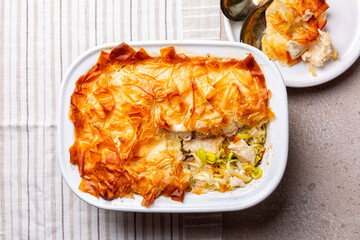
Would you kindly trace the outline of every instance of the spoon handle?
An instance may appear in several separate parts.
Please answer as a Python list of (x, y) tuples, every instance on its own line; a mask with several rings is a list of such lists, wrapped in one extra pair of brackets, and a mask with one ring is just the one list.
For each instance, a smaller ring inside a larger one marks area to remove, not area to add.
[[(229, 19), (233, 21), (241, 21), (245, 20), (248, 15), (255, 9), (260, 5), (257, 4), (253, 2), (255, 1), (251, 0), (221, 0), (220, 4), (223, 14)], [(261, 3), (265, 0), (260, 0), (260, 4)]]
[(252, 12), (246, 19), (242, 27), (240, 35), (240, 41), (255, 47), (261, 50), (262, 48), (262, 40), (263, 32), (264, 32), (266, 28), (266, 24), (265, 13), (267, 9), (273, 1), (274, 0), (268, 0), (265, 4), (259, 7)]

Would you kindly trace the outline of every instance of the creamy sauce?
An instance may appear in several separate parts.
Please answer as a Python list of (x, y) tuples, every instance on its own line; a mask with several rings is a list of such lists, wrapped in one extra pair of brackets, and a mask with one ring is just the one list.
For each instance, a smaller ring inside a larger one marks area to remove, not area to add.
[(337, 56), (336, 50), (331, 42), (331, 38), (330, 37), (326, 32), (322, 31), (319, 29), (320, 36), (317, 42), (314, 43), (310, 45), (307, 51), (302, 55), (302, 60), (307, 61), (311, 64), (316, 67), (320, 67), (324, 66), (324, 63), (331, 58), (336, 58)]

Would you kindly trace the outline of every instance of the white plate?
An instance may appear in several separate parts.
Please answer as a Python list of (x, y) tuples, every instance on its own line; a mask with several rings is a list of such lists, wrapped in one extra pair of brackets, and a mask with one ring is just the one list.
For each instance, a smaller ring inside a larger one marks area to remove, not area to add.
[[(328, 13), (328, 21), (325, 29), (329, 34), (333, 41), (333, 43), (338, 50), (340, 58), (335, 61), (329, 60), (323, 68), (316, 68), (317, 76), (314, 78), (308, 70), (308, 63), (302, 62), (290, 67), (280, 66), (276, 62), (284, 78), (286, 86), (291, 87), (308, 87), (322, 84), (331, 80), (337, 77), (348, 69), (358, 58), (360, 54), (360, 0), (328, 0), (327, 2), (330, 7), (327, 11)], [(224, 17), (224, 23), (227, 36), (230, 41), (239, 41), (242, 22), (233, 22)]]
[(69, 68), (62, 82), (59, 97), (57, 115), (57, 124), (58, 158), (63, 176), (70, 188), (79, 198), (92, 205), (100, 208), (114, 210), (144, 212), (212, 212), (238, 210), (250, 207), (265, 199), (278, 185), (283, 175), (287, 161), (288, 145), (288, 110), (286, 89), (281, 74), (274, 64), (259, 50), (244, 44), (228, 42), (210, 42), (200, 41), (172, 42), (133, 42), (127, 43), (134, 48), (143, 47), (151, 54), (159, 54), (160, 47), (175, 46), (177, 52), (184, 52), (188, 54), (205, 55), (209, 53), (214, 56), (244, 58), (245, 54), (251, 52), (260, 66), (264, 74), (268, 88), (272, 91), (270, 106), (277, 117), (270, 123), (268, 129), (268, 137), (265, 146), (269, 148), (265, 155), (261, 166), (264, 170), (263, 178), (251, 182), (247, 187), (230, 192), (224, 193), (215, 192), (201, 195), (186, 193), (183, 204), (162, 196), (157, 199), (151, 207), (147, 208), (141, 206), (142, 197), (136, 195), (135, 199), (125, 198), (108, 201), (80, 191), (78, 187), (81, 180), (76, 166), (70, 164), (69, 149), (74, 140), (74, 128), (72, 123), (68, 118), (68, 113), (70, 98), (75, 86), (75, 81), (95, 64), (101, 50), (108, 51), (118, 44), (107, 44), (89, 50), (79, 57), (75, 61)]

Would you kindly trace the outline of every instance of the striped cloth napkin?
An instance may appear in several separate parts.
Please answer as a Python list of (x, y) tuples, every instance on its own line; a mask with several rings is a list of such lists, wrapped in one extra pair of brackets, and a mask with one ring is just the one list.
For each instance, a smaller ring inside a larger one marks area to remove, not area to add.
[(106, 0), (102, 1), (88, 0), (1, 0), (0, 5), (0, 203), (0, 239), (191, 239), (220, 239), (222, 234), (222, 214), (150, 214), (107, 211), (95, 208), (79, 200), (63, 181), (56, 157), (56, 111), (58, 90), (65, 71), (75, 58), (87, 49), (103, 43), (142, 40), (202, 39), (216, 40), (225, 39), (221, 23), (222, 19), (219, 6), (219, 0), (196, 1), (192, 0)]

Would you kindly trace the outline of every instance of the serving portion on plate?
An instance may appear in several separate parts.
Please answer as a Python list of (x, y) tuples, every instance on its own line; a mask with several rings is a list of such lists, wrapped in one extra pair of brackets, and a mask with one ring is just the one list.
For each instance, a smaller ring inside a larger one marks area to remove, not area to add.
[[(321, 0), (303, 1), (291, 0), (283, 0), (281, 1), (274, 1), (267, 13), (267, 19), (273, 18), (274, 26), (269, 30), (269, 34), (266, 34), (265, 45), (263, 49), (271, 58), (276, 59), (284, 60), (284, 66), (275, 61), (284, 78), (286, 85), (292, 87), (306, 87), (318, 85), (329, 81), (337, 77), (349, 68), (358, 58), (360, 54), (360, 3), (356, 0), (344, 0), (342, 1), (330, 0), (325, 1)], [(225, 30), (230, 41), (239, 41), (240, 33), (242, 26), (242, 22), (234, 22), (224, 18)], [(289, 24), (295, 15), (301, 15), (304, 19), (294, 24)], [(316, 39), (316, 41), (307, 42), (303, 39)], [(270, 44), (266, 43), (269, 38), (273, 42)], [(305, 31), (297, 33), (296, 29)], [(312, 63), (309, 73), (309, 62)], [(323, 27), (325, 18), (327, 24)], [(296, 63), (290, 67), (286, 65)], [(324, 64), (324, 67), (315, 67)], [(301, 14), (293, 14), (294, 11)], [(332, 58), (338, 59), (333, 62)], [(270, 31), (274, 29), (276, 26), (276, 31)], [(305, 27), (297, 28), (302, 25)], [(289, 40), (293, 40), (288, 44)], [(316, 72), (316, 76), (312, 75)]]
[(326, 62), (331, 59), (338, 60), (337, 50), (332, 43), (329, 35), (324, 30), (327, 20), (327, 13), (326, 11), (329, 7), (325, 0), (274, 0), (267, 9), (265, 14), (266, 24), (266, 28), (263, 34), (262, 43), (262, 50), (270, 59), (278, 61), (281, 64), (289, 67), (301, 61), (309, 62), (309, 70), (312, 74), (312, 76), (316, 76), (316, 72), (315, 68), (323, 67)]
[[(278, 135), (283, 142), (287, 132), (287, 119), (284, 115), (284, 109), (271, 106), (272, 92), (267, 88), (266, 75), (273, 71), (274, 81), (281, 83), (281, 76), (273, 66), (265, 67), (261, 56), (259, 65), (256, 59), (259, 55), (259, 51), (251, 52), (238, 51), (236, 59), (229, 53), (220, 57), (203, 52), (206, 48), (200, 44), (196, 54), (184, 44), (186, 55), (176, 44), (158, 47), (159, 55), (153, 53), (151, 48), (144, 49), (122, 43), (108, 51), (101, 51), (96, 64), (87, 72), (74, 71), (85, 59), (76, 63), (71, 69), (64, 82), (71, 76), (72, 83), (77, 76), (76, 85), (64, 87), (62, 97), (68, 96), (70, 101), (69, 115), (71, 122), (64, 128), (64, 111), (66, 107), (62, 104), (59, 116), (63, 119), (59, 129), (74, 129), (74, 135), (68, 140), (61, 130), (59, 159), (65, 179), (74, 192), (87, 202), (99, 207), (118, 210), (141, 211), (174, 211), (217, 211), (239, 209), (238, 205), (249, 206), (261, 200), (271, 192), (281, 178), (286, 161), (283, 148), (276, 154), (271, 151), (279, 144), (271, 141), (275, 138), (271, 130), (279, 122), (285, 123), (285, 132)], [(239, 201), (233, 206), (216, 207), (216, 199), (233, 202), (233, 198), (249, 195), (251, 200), (251, 193), (255, 194), (253, 201)], [(272, 162), (272, 155), (280, 154), (280, 165)], [(239, 48), (240, 44), (228, 44), (227, 48)], [(263, 185), (269, 185), (266, 189), (256, 193)], [(271, 165), (278, 165), (278, 169), (268, 170)], [(70, 178), (76, 178), (76, 182), (71, 181)], [(287, 143), (283, 143), (287, 151)], [(69, 149), (66, 155), (66, 145)]]

